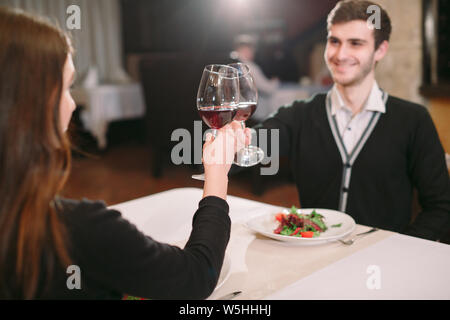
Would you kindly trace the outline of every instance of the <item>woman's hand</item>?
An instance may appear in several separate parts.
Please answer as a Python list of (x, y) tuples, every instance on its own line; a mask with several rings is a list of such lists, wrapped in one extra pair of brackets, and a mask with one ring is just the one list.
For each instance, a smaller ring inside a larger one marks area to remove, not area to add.
[(212, 136), (212, 134), (207, 134), (205, 143), (203, 149), (203, 162), (205, 173), (205, 180), (203, 197), (210, 196), (217, 196), (226, 199), (228, 182), (228, 174), (234, 159), (235, 153), (246, 145), (250, 143), (251, 135), (250, 129), (246, 128), (244, 131), (238, 122), (234, 121), (232, 123), (225, 126), (219, 130), (215, 139)]

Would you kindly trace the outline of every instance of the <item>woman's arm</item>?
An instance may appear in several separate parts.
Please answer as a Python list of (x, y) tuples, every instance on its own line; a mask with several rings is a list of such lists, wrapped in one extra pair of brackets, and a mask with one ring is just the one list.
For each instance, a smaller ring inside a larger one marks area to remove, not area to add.
[[(101, 202), (81, 201), (73, 211), (63, 213), (67, 223), (71, 247), (71, 258), (81, 271), (81, 289), (84, 293), (78, 292), (82, 297), (102, 297), (106, 291), (120, 295), (124, 294), (151, 299), (203, 299), (209, 296), (216, 286), (222, 266), (225, 250), (229, 239), (231, 223), (228, 214), (228, 204), (221, 198), (211, 196), (201, 200), (193, 219), (191, 235), (184, 249), (155, 240), (141, 232), (131, 223), (122, 217), (118, 211), (109, 209)], [(168, 223), (166, 232), (174, 232)], [(66, 287), (64, 283), (57, 287)]]
[(216, 138), (214, 140), (211, 134), (207, 135), (203, 150), (203, 163), (205, 171), (205, 180), (203, 197), (212, 196), (216, 196), (226, 200), (228, 181), (228, 173), (231, 167), (236, 151), (240, 149), (250, 142), (250, 129), (242, 130), (240, 124), (234, 121), (232, 123), (219, 130)]
[[(229, 207), (225, 200), (228, 180), (227, 175), (236, 150), (243, 138), (243, 131), (237, 131), (238, 123), (221, 129), (215, 141), (209, 137), (204, 147), (205, 179), (204, 195), (193, 218), (192, 231), (184, 249), (156, 241), (140, 232), (134, 225), (122, 218), (119, 212), (107, 209), (102, 202), (83, 201), (68, 213), (64, 215), (67, 219), (72, 247), (74, 248), (74, 263), (80, 266), (82, 274), (83, 290), (91, 290), (97, 288), (117, 293), (153, 299), (202, 299), (208, 297), (216, 286), (223, 262), (226, 247), (229, 241), (231, 221), (228, 215)], [(170, 225), (166, 225), (168, 232), (173, 232)], [(95, 295), (95, 292), (86, 292), (87, 296)]]

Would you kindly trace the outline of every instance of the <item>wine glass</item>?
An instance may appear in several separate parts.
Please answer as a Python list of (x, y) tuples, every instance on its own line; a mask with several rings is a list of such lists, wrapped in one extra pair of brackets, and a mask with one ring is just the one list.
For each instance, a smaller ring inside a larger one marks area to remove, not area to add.
[[(200, 115), (203, 120), (213, 131), (213, 139), (218, 135), (216, 131), (234, 120), (239, 102), (239, 87), (238, 70), (230, 66), (218, 64), (213, 64), (205, 67), (201, 79), (197, 95), (197, 108)], [(198, 180), (204, 180), (204, 174), (194, 175), (191, 177)]]
[[(242, 129), (245, 129), (245, 121), (250, 118), (255, 111), (257, 107), (258, 95), (254, 80), (252, 76), (249, 68), (246, 64), (240, 63), (233, 63), (228, 65), (238, 70), (239, 82), (239, 93), (240, 91), (239, 103), (234, 120), (240, 121)], [(248, 167), (253, 166), (261, 162), (264, 157), (264, 152), (260, 147), (248, 145), (236, 153), (234, 163), (242, 167)]]

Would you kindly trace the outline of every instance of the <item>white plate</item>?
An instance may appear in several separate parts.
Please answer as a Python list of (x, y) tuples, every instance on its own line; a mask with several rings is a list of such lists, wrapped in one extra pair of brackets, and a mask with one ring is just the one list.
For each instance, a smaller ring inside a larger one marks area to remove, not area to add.
[(216, 287), (215, 290), (219, 289), (225, 282), (229, 277), (231, 272), (231, 260), (227, 254), (225, 252), (224, 260), (220, 275), (219, 276), (218, 282)]
[[(317, 237), (311, 238), (306, 238), (282, 235), (272, 232), (279, 226), (279, 222), (274, 217), (281, 211), (266, 214), (254, 217), (247, 221), (246, 225), (250, 229), (263, 235), (276, 240), (304, 245), (312, 245), (321, 244), (342, 238), (352, 233), (356, 226), (354, 219), (345, 213), (328, 209), (314, 208), (316, 209), (298, 209), (297, 212), (301, 214), (309, 214), (314, 210), (324, 217), (324, 221), (328, 229)], [(281, 212), (288, 214), (291, 210), (285, 209)], [(343, 224), (339, 227), (331, 228), (331, 226), (337, 224)]]

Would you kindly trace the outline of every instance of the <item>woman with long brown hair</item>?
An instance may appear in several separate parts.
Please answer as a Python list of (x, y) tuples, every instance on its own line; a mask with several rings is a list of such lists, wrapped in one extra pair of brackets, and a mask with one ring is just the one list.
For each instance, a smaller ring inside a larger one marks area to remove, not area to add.
[[(141, 233), (132, 224), (121, 218), (119, 212), (107, 209), (102, 202), (68, 200), (58, 197), (70, 172), (70, 145), (65, 133), (75, 106), (70, 94), (70, 88), (75, 72), (70, 41), (63, 32), (44, 20), (10, 9), (0, 7), (0, 299), (67, 298), (120, 298), (125, 294), (157, 299), (204, 298), (211, 293), (217, 282), (230, 232), (230, 222), (226, 200), (228, 173), (232, 161), (205, 163), (205, 176), (204, 195), (193, 218), (193, 227), (189, 240), (184, 249), (157, 242)], [(236, 142), (245, 138), (232, 124), (222, 129), (215, 140), (207, 139), (204, 150), (222, 142), (231, 154), (236, 150)], [(70, 264), (80, 267), (82, 278), (81, 290), (70, 290), (67, 286), (67, 268)]]

